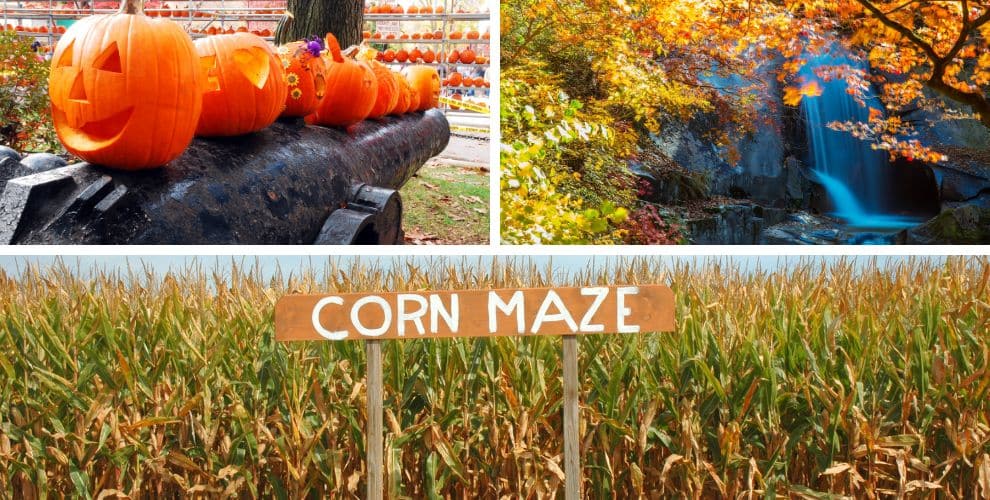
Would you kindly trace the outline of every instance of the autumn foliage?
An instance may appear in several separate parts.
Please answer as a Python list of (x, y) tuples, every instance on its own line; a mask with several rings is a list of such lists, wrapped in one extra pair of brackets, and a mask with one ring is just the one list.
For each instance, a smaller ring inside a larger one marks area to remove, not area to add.
[[(708, 138), (732, 164), (739, 160), (734, 146), (739, 137), (766, 124), (759, 107), (777, 92), (782, 106), (798, 106), (804, 98), (819, 96), (824, 82), (844, 78), (853, 96), (861, 101), (875, 94), (882, 100), (882, 111), (870, 113), (868, 122), (829, 123), (897, 157), (937, 162), (947, 157), (918, 137), (916, 112), (923, 111), (927, 120), (976, 119), (990, 128), (990, 49), (990, 5), (989, 1), (863, 0), (591, 0), (514, 0), (502, 3), (503, 82), (511, 83), (515, 75), (539, 73), (560, 84), (555, 90), (609, 116), (601, 125), (618, 134), (661, 133), (664, 120), (687, 120), (702, 113), (717, 117), (718, 123)], [(869, 71), (841, 66), (819, 68), (811, 81), (799, 75), (810, 59), (837, 49), (868, 63)], [(615, 151), (616, 161), (630, 152)], [(509, 113), (519, 113), (521, 109), (503, 109)]]

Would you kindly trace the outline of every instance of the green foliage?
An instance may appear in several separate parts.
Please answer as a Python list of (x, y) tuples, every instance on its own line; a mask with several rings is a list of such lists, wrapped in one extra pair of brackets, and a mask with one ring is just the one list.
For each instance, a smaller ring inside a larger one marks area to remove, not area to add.
[(48, 62), (30, 46), (35, 38), (22, 36), (11, 31), (0, 31), (0, 143), (21, 151), (61, 151), (61, 146), (55, 134), (51, 119), (47, 90)]
[[(627, 218), (628, 210), (622, 207), (633, 200), (633, 184), (620, 157), (630, 146), (629, 135), (619, 133), (605, 124), (607, 117), (602, 110), (589, 109), (563, 92), (544, 71), (536, 65), (507, 71), (503, 76), (501, 92), (503, 146), (501, 156), (501, 224), (503, 241), (510, 244), (569, 244), (610, 243), (622, 240), (622, 234), (616, 227)], [(617, 186), (602, 182), (606, 178), (621, 178), (623, 182)]]

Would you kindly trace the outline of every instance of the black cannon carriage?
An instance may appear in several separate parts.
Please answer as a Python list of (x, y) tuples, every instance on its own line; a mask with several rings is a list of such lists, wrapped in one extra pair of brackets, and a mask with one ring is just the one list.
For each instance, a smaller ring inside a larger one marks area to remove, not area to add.
[(441, 110), (431, 111), (364, 121), (346, 131), (304, 124), (300, 121), (279, 121), (265, 130), (239, 137), (216, 139), (195, 139), (183, 155), (162, 169), (132, 172), (113, 170), (81, 163), (35, 172), (11, 158), (0, 158), (0, 244), (394, 244), (402, 242), (402, 202), (397, 190), (430, 158), (442, 152), (450, 138), (449, 124)]

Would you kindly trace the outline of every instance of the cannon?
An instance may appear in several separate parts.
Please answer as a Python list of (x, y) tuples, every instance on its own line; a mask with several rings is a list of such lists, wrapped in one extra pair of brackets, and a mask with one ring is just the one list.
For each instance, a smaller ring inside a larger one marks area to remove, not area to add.
[(430, 158), (440, 153), (451, 138), (446, 117), (438, 109), (363, 122), (346, 131), (303, 124), (302, 120), (280, 121), (260, 132), (232, 138), (195, 139), (184, 154), (161, 169), (134, 172), (113, 170), (85, 163), (42, 169), (25, 165), (8, 156), (0, 156), (0, 244), (393, 244), (402, 242), (402, 202), (397, 190)]

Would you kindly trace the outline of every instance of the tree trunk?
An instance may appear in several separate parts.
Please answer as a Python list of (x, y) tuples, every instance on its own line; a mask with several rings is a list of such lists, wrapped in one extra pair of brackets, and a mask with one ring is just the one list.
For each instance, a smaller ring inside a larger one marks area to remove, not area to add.
[(316, 36), (323, 38), (328, 32), (334, 34), (343, 48), (362, 43), (363, 0), (288, 0), (287, 9), (292, 16), (280, 21), (276, 30), (275, 40), (278, 45)]

